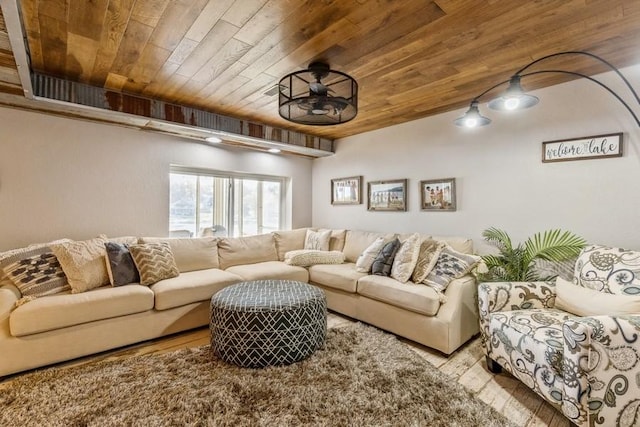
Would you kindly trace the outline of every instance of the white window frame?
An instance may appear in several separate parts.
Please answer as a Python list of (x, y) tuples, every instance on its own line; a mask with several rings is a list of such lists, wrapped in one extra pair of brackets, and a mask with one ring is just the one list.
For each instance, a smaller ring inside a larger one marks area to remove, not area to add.
[[(226, 171), (197, 168), (174, 165), (170, 165), (170, 174), (185, 174), (190, 175), (229, 179), (229, 199), (227, 202), (227, 217), (229, 223), (225, 225), (227, 228), (229, 236), (234, 236), (236, 232), (234, 222), (235, 193), (236, 195), (235, 182), (236, 179), (244, 179), (258, 181), (276, 182), (280, 184), (279, 229), (284, 229), (287, 222), (286, 217), (286, 201), (290, 179), (286, 177)], [(259, 232), (262, 227), (262, 186), (258, 185), (258, 201), (257, 226)], [(196, 224), (199, 224), (200, 212), (200, 184), (199, 179), (196, 182)], [(242, 217), (242, 208), (238, 214)], [(241, 193), (242, 187), (237, 190)], [(242, 220), (238, 222), (242, 225)]]

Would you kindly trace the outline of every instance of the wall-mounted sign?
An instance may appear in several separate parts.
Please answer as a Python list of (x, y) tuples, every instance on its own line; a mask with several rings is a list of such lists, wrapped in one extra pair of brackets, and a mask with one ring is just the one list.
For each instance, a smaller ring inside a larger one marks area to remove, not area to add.
[(565, 140), (547, 141), (542, 143), (542, 162), (552, 162), (591, 159), (613, 157), (621, 157), (623, 154), (623, 133), (614, 133), (616, 134), (599, 135)]

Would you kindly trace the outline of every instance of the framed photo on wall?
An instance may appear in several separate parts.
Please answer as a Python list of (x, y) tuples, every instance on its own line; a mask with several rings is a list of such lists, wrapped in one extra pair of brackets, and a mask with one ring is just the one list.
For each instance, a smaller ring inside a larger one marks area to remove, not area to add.
[(362, 176), (352, 176), (354, 177), (339, 178), (331, 180), (331, 201), (332, 205), (345, 205), (360, 204), (362, 203), (361, 198)]
[(444, 179), (426, 180), (420, 181), (421, 206), (421, 210), (426, 211), (456, 211), (456, 195), (455, 178), (446, 178)]
[(368, 211), (407, 211), (407, 205), (406, 201), (407, 197), (407, 179), (397, 179), (399, 180), (377, 181), (368, 182)]

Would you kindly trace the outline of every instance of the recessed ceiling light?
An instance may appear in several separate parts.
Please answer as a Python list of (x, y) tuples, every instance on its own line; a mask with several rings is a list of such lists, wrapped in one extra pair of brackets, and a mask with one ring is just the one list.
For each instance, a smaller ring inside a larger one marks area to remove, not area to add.
[(210, 143), (221, 143), (222, 141), (222, 139), (218, 137), (214, 136), (209, 136), (211, 137), (207, 137), (205, 140)]
[(273, 153), (279, 153), (282, 151), (279, 149), (275, 148), (272, 148), (268, 149), (268, 152)]

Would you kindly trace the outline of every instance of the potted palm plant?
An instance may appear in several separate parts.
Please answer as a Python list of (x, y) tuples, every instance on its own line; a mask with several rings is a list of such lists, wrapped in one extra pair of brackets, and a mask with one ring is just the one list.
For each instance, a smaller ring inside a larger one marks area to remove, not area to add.
[(586, 243), (584, 239), (570, 232), (557, 229), (537, 233), (521, 244), (514, 246), (509, 235), (504, 231), (493, 227), (485, 230), (482, 235), (488, 242), (497, 247), (499, 253), (481, 256), (486, 267), (486, 271), (477, 275), (479, 280), (492, 282), (499, 281), (526, 281), (551, 280), (555, 276), (548, 276), (542, 277), (536, 268), (537, 262), (544, 261), (558, 263), (576, 258)]

